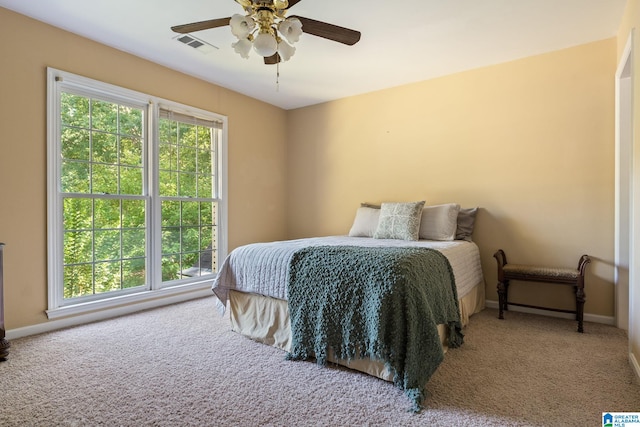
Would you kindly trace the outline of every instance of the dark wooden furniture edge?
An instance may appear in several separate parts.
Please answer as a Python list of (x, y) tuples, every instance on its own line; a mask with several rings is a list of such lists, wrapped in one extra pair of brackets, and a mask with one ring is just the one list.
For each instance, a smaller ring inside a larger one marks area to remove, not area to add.
[(0, 243), (0, 361), (4, 361), (8, 355), (10, 345), (9, 341), (5, 339), (4, 312), (3, 291), (3, 253), (4, 243)]
[[(584, 330), (583, 324), (584, 310), (584, 304), (586, 300), (586, 296), (584, 290), (584, 278), (586, 267), (591, 261), (588, 255), (582, 255), (578, 263), (576, 278), (546, 274), (541, 270), (552, 269), (552, 268), (533, 266), (520, 266), (525, 267), (516, 272), (512, 272), (506, 273), (503, 268), (508, 264), (506, 255), (502, 249), (498, 249), (494, 255), (498, 266), (498, 280), (497, 289), (499, 300), (499, 319), (504, 319), (504, 311), (508, 311), (508, 305), (518, 306), (560, 312), (576, 314), (576, 319), (578, 322), (578, 332), (582, 333)], [(514, 280), (561, 284), (570, 285), (574, 287), (576, 302), (576, 310), (568, 310), (544, 307), (520, 303), (508, 302), (508, 289), (510, 280)]]

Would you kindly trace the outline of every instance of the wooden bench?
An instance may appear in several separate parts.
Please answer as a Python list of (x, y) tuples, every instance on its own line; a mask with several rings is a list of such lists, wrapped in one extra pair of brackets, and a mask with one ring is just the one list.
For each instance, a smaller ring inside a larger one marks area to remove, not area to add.
[[(508, 311), (508, 304), (518, 306), (576, 314), (576, 319), (578, 322), (578, 332), (583, 333), (583, 323), (584, 305), (586, 298), (584, 290), (584, 277), (586, 266), (591, 261), (588, 255), (583, 255), (579, 260), (577, 269), (538, 266), (517, 264), (508, 264), (506, 256), (503, 250), (499, 249), (494, 255), (497, 261), (498, 267), (498, 279), (497, 290), (499, 298), (499, 319), (504, 319), (503, 311)], [(551, 283), (573, 286), (576, 300), (576, 310), (567, 310), (543, 307), (518, 303), (508, 302), (508, 289), (510, 280)]]

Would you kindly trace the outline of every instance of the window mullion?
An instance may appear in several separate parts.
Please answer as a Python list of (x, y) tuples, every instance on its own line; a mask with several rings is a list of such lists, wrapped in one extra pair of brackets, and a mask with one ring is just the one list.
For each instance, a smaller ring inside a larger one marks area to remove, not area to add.
[(148, 244), (147, 249), (149, 256), (149, 266), (147, 278), (151, 290), (158, 289), (162, 281), (162, 268), (161, 245), (162, 238), (161, 225), (161, 202), (159, 194), (159, 134), (158, 130), (159, 122), (159, 109), (156, 104), (151, 104), (149, 108), (148, 121), (148, 125), (147, 154), (146, 159), (149, 166), (147, 173), (148, 216)]

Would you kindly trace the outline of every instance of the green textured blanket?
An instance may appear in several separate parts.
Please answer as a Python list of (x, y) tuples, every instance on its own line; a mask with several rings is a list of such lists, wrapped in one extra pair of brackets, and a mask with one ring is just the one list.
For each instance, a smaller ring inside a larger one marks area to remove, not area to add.
[(458, 347), (463, 341), (457, 295), (453, 273), (446, 257), (436, 250), (420, 248), (332, 246), (305, 247), (295, 253), (289, 266), (288, 285), (288, 300), (291, 323), (292, 343), (288, 358), (292, 360), (306, 359), (315, 356), (318, 364), (326, 364), (327, 349), (331, 348), (339, 358), (349, 360), (358, 357), (367, 357), (384, 362), (394, 375), (394, 382), (412, 401), (414, 411), (420, 411), (425, 395), (425, 385), (444, 358), (436, 324), (449, 324), (449, 347)]

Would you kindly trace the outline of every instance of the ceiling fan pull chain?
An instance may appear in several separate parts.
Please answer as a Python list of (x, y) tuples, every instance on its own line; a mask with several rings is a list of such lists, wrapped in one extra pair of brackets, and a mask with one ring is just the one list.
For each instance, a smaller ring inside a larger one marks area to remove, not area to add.
[(276, 92), (279, 92), (279, 75), (280, 77), (279, 66), (280, 62), (278, 61), (276, 65), (277, 74), (276, 75)]

